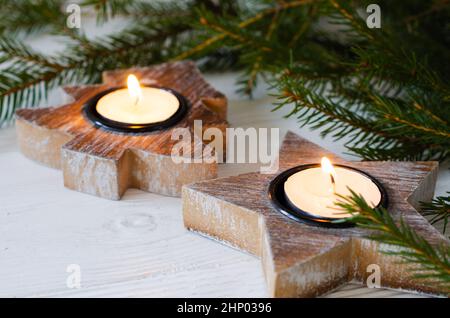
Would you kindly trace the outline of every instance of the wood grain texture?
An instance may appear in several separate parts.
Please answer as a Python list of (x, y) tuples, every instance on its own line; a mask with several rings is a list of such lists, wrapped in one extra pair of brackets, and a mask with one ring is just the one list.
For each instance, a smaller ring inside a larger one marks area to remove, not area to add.
[[(185, 227), (251, 253), (261, 258), (270, 295), (277, 297), (307, 297), (321, 295), (351, 280), (364, 281), (367, 277), (367, 265), (376, 264), (380, 266), (382, 286), (436, 294), (442, 293), (438, 286), (426, 281), (417, 281), (410, 278), (410, 266), (398, 263), (398, 258), (380, 253), (380, 249), (389, 248), (367, 239), (369, 231), (359, 228), (333, 229), (316, 227), (296, 222), (282, 215), (273, 208), (267, 193), (269, 183), (276, 175), (249, 173), (241, 175), (201, 182), (183, 187), (183, 215)], [(292, 133), (287, 133), (280, 152), (280, 171), (303, 164), (320, 162), (320, 158), (326, 154), (333, 162), (348, 165), (365, 171), (379, 180), (387, 190), (389, 197), (389, 210), (397, 221), (401, 217), (411, 226), (433, 244), (441, 243), (448, 244), (448, 239), (443, 236), (416, 211), (418, 202), (430, 200), (433, 196), (438, 166), (437, 162), (349, 162)]]
[[(224, 131), (226, 127), (227, 100), (224, 95), (217, 91), (205, 81), (193, 62), (174, 62), (148, 67), (104, 72), (103, 77), (104, 84), (98, 85), (66, 87), (66, 92), (72, 96), (74, 101), (61, 107), (37, 109), (21, 109), (16, 112), (16, 124), (19, 144), (22, 152), (28, 157), (49, 166), (63, 170), (65, 186), (72, 189), (110, 199), (119, 199), (128, 188), (135, 188), (171, 196), (180, 196), (182, 184), (217, 177), (217, 165), (204, 163), (187, 163), (175, 164), (171, 156), (172, 146), (179, 141), (171, 139), (173, 128), (189, 128), (192, 132), (194, 120), (202, 119), (204, 130), (210, 127), (215, 127)], [(124, 134), (107, 131), (95, 127), (82, 115), (82, 108), (85, 102), (96, 94), (108, 88), (125, 84), (127, 76), (132, 73), (136, 75), (143, 84), (156, 85), (172, 88), (186, 97), (190, 104), (187, 115), (177, 124), (169, 129), (143, 134)], [(193, 138), (191, 148), (206, 146), (200, 140)], [(185, 157), (193, 153), (184, 153)]]
[[(129, 189), (120, 201), (105, 200), (61, 187), (61, 172), (44, 166), (26, 158), (18, 152), (15, 129), (12, 127), (0, 130), (0, 191), (1, 195), (0, 214), (0, 296), (5, 297), (267, 297), (268, 293), (260, 260), (252, 255), (202, 237), (184, 229), (181, 211), (181, 199), (133, 189)], [(273, 113), (270, 99), (257, 97), (252, 101), (233, 93), (234, 74), (208, 74), (207, 79), (216, 87), (221, 87), (230, 99), (228, 119), (233, 126), (282, 127), (281, 136), (288, 127), (338, 153), (344, 153), (340, 143), (320, 139), (318, 132), (310, 132), (307, 128), (298, 129), (295, 119), (285, 119)], [(352, 282), (341, 286), (327, 293), (323, 297), (430, 297), (427, 295), (383, 288), (368, 288), (364, 285)], [(71, 289), (66, 286), (67, 266), (74, 263), (81, 266), (82, 276), (81, 289)], [(254, 165), (229, 164), (218, 166), (219, 175), (223, 177), (257, 170)], [(450, 184), (450, 173), (447, 165), (441, 164), (436, 193), (444, 196)], [(440, 222), (438, 229), (443, 230)]]

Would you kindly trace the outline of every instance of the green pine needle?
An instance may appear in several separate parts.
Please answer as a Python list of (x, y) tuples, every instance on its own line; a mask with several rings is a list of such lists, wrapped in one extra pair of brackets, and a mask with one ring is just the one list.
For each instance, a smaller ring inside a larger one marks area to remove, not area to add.
[(411, 270), (414, 278), (418, 279), (431, 281), (436, 284), (440, 284), (446, 290), (450, 291), (450, 246), (444, 243), (434, 246), (407, 224), (402, 218), (396, 223), (389, 212), (383, 208), (374, 208), (370, 207), (363, 197), (351, 190), (351, 196), (341, 196), (341, 200), (337, 204), (344, 212), (354, 215), (346, 220), (354, 223), (360, 227), (369, 229), (375, 232), (369, 236), (370, 238), (381, 243), (401, 247), (400, 249), (383, 249), (383, 253), (399, 257), (406, 263), (414, 265)]
[[(278, 102), (274, 109), (291, 108), (290, 116), (297, 118), (300, 124), (320, 131), (322, 135), (343, 140), (350, 152), (368, 160), (444, 160), (450, 157), (450, 62), (450, 39), (448, 35), (449, 8), (448, 1), (419, 0), (410, 2), (382, 0), (376, 1), (382, 10), (382, 29), (368, 29), (363, 13), (370, 1), (312, 0), (271, 1), (267, 0), (233, 1), (194, 0), (176, 1), (85, 0), (81, 2), (83, 12), (91, 10), (100, 24), (116, 16), (126, 16), (134, 22), (127, 29), (91, 40), (80, 33), (66, 28), (65, 0), (0, 0), (0, 126), (10, 123), (17, 108), (38, 106), (52, 87), (73, 83), (91, 83), (100, 80), (102, 71), (183, 59), (195, 59), (203, 69), (229, 70), (239, 68), (242, 72), (238, 84), (241, 91), (250, 95), (261, 77), (269, 81), (277, 91)], [(401, 220), (397, 224), (385, 210), (370, 208), (364, 200), (354, 194), (340, 204), (347, 211), (360, 213), (352, 219), (359, 225), (377, 231), (373, 239), (402, 247), (400, 251), (389, 251), (407, 262), (420, 265), (415, 274), (417, 278), (432, 278), (443, 284), (449, 284), (449, 246), (432, 246)], [(25, 44), (26, 36), (38, 33), (59, 35), (69, 42), (67, 49), (53, 56), (36, 52)], [(449, 210), (449, 197), (440, 197), (423, 205), (422, 214), (431, 217), (431, 222), (443, 221), (445, 232)]]
[[(319, 0), (270, 1), (266, 0), (236, 1), (188, 0), (184, 1), (104, 0), (85, 0), (81, 2), (83, 13), (92, 12), (100, 23), (118, 16), (125, 16), (137, 22), (126, 29), (100, 38), (90, 39), (66, 28), (65, 0), (14, 1), (0, 0), (2, 7), (0, 15), (0, 125), (10, 122), (16, 108), (37, 106), (52, 87), (78, 82), (87, 83), (99, 81), (102, 70), (152, 64), (170, 60), (193, 59), (204, 69), (228, 70), (240, 68), (242, 75), (238, 77), (238, 90), (250, 96), (261, 79), (268, 80), (277, 91), (278, 102), (274, 109), (290, 108), (290, 116), (298, 118), (299, 124), (321, 131), (321, 135), (343, 140), (349, 152), (367, 160), (444, 160), (450, 157), (450, 62), (450, 39), (445, 31), (450, 17), (447, 3), (419, 0), (409, 3), (380, 0), (382, 29), (368, 29), (363, 12), (369, 1)], [(71, 44), (66, 50), (54, 56), (36, 53), (26, 46), (22, 35), (31, 32), (58, 34)]]
[(447, 232), (446, 231), (449, 215), (450, 217), (450, 192), (447, 192), (448, 196), (439, 196), (430, 202), (423, 202), (421, 206), (421, 213), (426, 216), (430, 219), (431, 225), (439, 222), (443, 222), (443, 233)]

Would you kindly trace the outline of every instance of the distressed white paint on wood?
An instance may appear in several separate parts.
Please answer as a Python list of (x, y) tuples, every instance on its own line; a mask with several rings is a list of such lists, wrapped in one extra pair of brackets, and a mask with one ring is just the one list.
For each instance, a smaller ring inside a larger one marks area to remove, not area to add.
[[(171, 153), (173, 146), (178, 140), (171, 138), (173, 131), (180, 128), (194, 129), (194, 121), (201, 118), (203, 130), (211, 126), (222, 131), (227, 127), (226, 118), (227, 98), (206, 82), (193, 61), (180, 61), (155, 65), (143, 68), (134, 68), (103, 72), (103, 85), (68, 86), (64, 89), (74, 100), (66, 105), (36, 109), (18, 109), (15, 114), (18, 143), (21, 151), (25, 156), (47, 166), (62, 169), (64, 184), (67, 188), (109, 199), (118, 200), (129, 187), (171, 196), (180, 196), (182, 185), (217, 177), (217, 163), (194, 163), (174, 164)], [(84, 103), (101, 90), (122, 85), (130, 73), (137, 75), (143, 83), (149, 82), (174, 89), (184, 96), (189, 103), (186, 115), (172, 127), (146, 134), (122, 134), (96, 128), (90, 121), (86, 119), (82, 112)], [(191, 149), (205, 146), (201, 140), (194, 139), (189, 144)], [(191, 157), (187, 152), (182, 155)]]
[[(257, 173), (247, 173), (242, 175), (199, 182), (183, 186), (183, 220), (186, 228), (217, 238), (261, 258), (270, 295), (276, 297), (308, 297), (322, 295), (352, 279), (364, 282), (368, 276), (366, 270), (369, 264), (378, 264), (381, 271), (381, 286), (442, 295), (444, 291), (429, 281), (415, 281), (410, 279), (411, 268), (406, 264), (399, 264), (399, 260), (380, 253), (378, 243), (362, 238), (368, 235), (367, 231), (359, 228), (337, 229), (326, 229), (310, 226), (290, 220), (274, 210), (267, 194), (267, 188), (274, 175)], [(286, 136), (280, 151), (279, 160), (281, 171), (298, 165), (316, 162), (323, 156), (330, 157), (333, 162), (351, 166), (366, 172), (378, 179), (384, 186), (389, 195), (389, 208), (391, 216), (396, 220), (400, 217), (432, 244), (449, 244), (450, 242), (412, 207), (424, 200), (432, 200), (438, 169), (438, 162), (349, 162), (345, 162), (334, 154), (290, 132)]]
[[(14, 129), (0, 130), (0, 296), (13, 297), (27, 296), (32, 297), (46, 296), (65, 297), (195, 297), (266, 297), (266, 288), (259, 260), (254, 257), (187, 232), (183, 227), (181, 213), (181, 200), (129, 189), (121, 201), (111, 201), (68, 190), (62, 186), (61, 172), (37, 164), (19, 154), (14, 142)], [(230, 97), (229, 119), (231, 126), (283, 127), (282, 133), (290, 129), (334, 152), (342, 154), (344, 150), (341, 143), (335, 143), (330, 140), (321, 140), (317, 133), (297, 128), (295, 121), (281, 119), (283, 113), (270, 113), (270, 100), (264, 97), (251, 101), (239, 100), (233, 93), (235, 76), (214, 76), (207, 77), (212, 84)], [(373, 290), (350, 284), (325, 296), (327, 297), (419, 297), (417, 295), (387, 290)], [(82, 272), (82, 289), (67, 289), (66, 284), (66, 266), (73, 263), (80, 264)], [(436, 195), (443, 195), (450, 186), (450, 177), (447, 164), (441, 168), (436, 191)], [(220, 167), (220, 176), (236, 174), (257, 169), (255, 165), (244, 166), (229, 165)]]

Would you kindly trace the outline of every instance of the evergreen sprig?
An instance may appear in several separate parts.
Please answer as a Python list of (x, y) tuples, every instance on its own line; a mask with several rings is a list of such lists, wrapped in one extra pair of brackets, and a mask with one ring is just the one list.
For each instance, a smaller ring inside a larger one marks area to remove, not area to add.
[[(66, 28), (64, 11), (67, 3), (61, 0), (14, 1), (14, 10), (9, 0), (0, 0), (2, 7), (0, 14), (0, 65), (2, 82), (0, 86), (0, 125), (10, 120), (16, 108), (35, 106), (46, 95), (49, 88), (76, 80), (84, 83), (99, 80), (102, 70), (150, 64), (169, 60), (194, 59), (203, 68), (229, 69), (238, 67), (243, 71), (238, 83), (241, 91), (250, 95), (261, 77), (273, 83), (278, 99), (276, 109), (292, 107), (291, 116), (297, 117), (300, 123), (337, 139), (343, 139), (350, 152), (370, 160), (388, 160), (447, 159), (450, 154), (450, 86), (448, 79), (450, 71), (450, 39), (448, 35), (450, 12), (449, 2), (445, 0), (430, 1), (415, 0), (405, 3), (380, 0), (382, 29), (369, 29), (366, 24), (364, 11), (370, 0), (310, 0), (271, 1), (267, 0), (233, 1), (192, 0), (178, 1), (85, 0), (81, 2), (83, 12), (92, 10), (100, 23), (117, 16), (125, 16), (137, 22), (123, 31), (93, 39)], [(23, 38), (14, 34), (13, 40), (10, 32), (50, 32), (64, 38), (70, 45), (66, 50), (54, 56), (38, 54), (23, 44)]]
[(184, 32), (189, 29), (188, 20), (180, 21), (167, 16), (153, 17), (135, 24), (124, 30), (111, 35), (104, 36), (100, 38), (90, 39), (81, 34), (65, 32), (60, 34), (68, 42), (68, 47), (63, 52), (53, 56), (47, 56), (36, 52), (22, 42), (6, 35), (0, 36), (0, 123), (6, 123), (13, 117), (15, 109), (22, 107), (31, 107), (37, 105), (46, 95), (50, 88), (63, 84), (78, 83), (88, 83), (98, 81), (103, 70), (127, 67), (134, 65), (146, 65), (156, 62), (161, 62), (170, 58), (172, 54), (177, 54), (180, 50), (179, 45), (183, 42)]
[(419, 279), (424, 279), (436, 284), (440, 284), (445, 291), (450, 294), (450, 247), (443, 243), (434, 246), (412, 228), (401, 218), (396, 222), (385, 208), (373, 208), (358, 194), (351, 190), (351, 196), (341, 196), (341, 200), (337, 204), (346, 213), (352, 214), (353, 216), (345, 220), (354, 222), (357, 226), (368, 229), (373, 231), (370, 238), (381, 243), (391, 245), (394, 247), (380, 250), (384, 253), (398, 257), (404, 262), (412, 265), (410, 270), (414, 278)]
[[(295, 116), (301, 125), (320, 130), (322, 135), (344, 140), (349, 151), (369, 160), (446, 159), (450, 156), (450, 62), (450, 39), (449, 35), (450, 5), (449, 0), (376, 1), (381, 8), (382, 29), (369, 29), (365, 22), (365, 8), (372, 0), (290, 0), (282, 1), (260, 0), (236, 1), (191, 0), (179, 1), (85, 0), (81, 2), (83, 14), (92, 13), (100, 24), (118, 16), (125, 16), (133, 22), (126, 29), (97, 38), (88, 38), (80, 31), (67, 29), (65, 8), (68, 2), (63, 0), (0, 0), (0, 126), (11, 121), (17, 108), (38, 106), (52, 87), (73, 83), (88, 83), (98, 81), (102, 71), (183, 59), (195, 59), (203, 69), (241, 69), (242, 75), (237, 82), (241, 91), (250, 95), (261, 77), (272, 83), (278, 101), (273, 110), (290, 107), (289, 116)], [(431, 245), (401, 220), (397, 224), (384, 209), (372, 209), (359, 197), (354, 194), (340, 203), (346, 211), (359, 213), (354, 220), (361, 226), (379, 231), (373, 238), (403, 248), (390, 252), (417, 266), (416, 276), (430, 278), (449, 285), (449, 247)], [(54, 55), (37, 52), (26, 44), (27, 36), (39, 33), (56, 35), (68, 44), (66, 49)], [(431, 217), (432, 222), (443, 220), (446, 229), (449, 207), (449, 197), (439, 197), (431, 203), (423, 205), (423, 214)]]
[[(372, 30), (367, 27), (364, 19), (358, 12), (367, 1), (332, 1), (292, 1), (275, 5), (262, 2), (268, 5), (244, 20), (240, 17), (217, 19), (205, 12), (200, 14), (204, 29), (212, 35), (189, 51), (182, 53), (183, 58), (204, 54), (219, 45), (238, 48), (244, 71), (240, 83), (244, 92), (250, 93), (259, 75), (264, 75), (273, 81), (279, 100), (275, 109), (294, 106), (290, 116), (296, 116), (302, 125), (322, 130), (322, 135), (331, 135), (337, 139), (345, 138), (347, 148), (365, 159), (374, 160), (395, 160), (444, 159), (449, 156), (450, 138), (449, 86), (446, 75), (448, 68), (441, 63), (449, 58), (448, 41), (428, 36), (427, 32), (436, 32), (436, 27), (431, 28), (427, 15), (421, 17), (412, 26), (410, 17), (415, 15), (407, 9), (407, 18), (399, 19), (397, 7), (382, 2), (384, 28)], [(340, 28), (345, 37), (341, 40), (338, 34), (324, 31), (317, 27), (317, 20), (328, 17), (329, 22)], [(409, 6), (414, 10), (425, 10), (425, 2), (417, 1)], [(440, 7), (433, 10), (436, 14), (447, 16), (449, 12)]]
[(63, 1), (57, 0), (39, 0), (29, 1), (19, 0), (15, 1), (7, 0), (0, 0), (0, 34), (12, 34), (16, 35), (20, 32), (32, 33), (43, 32), (52, 32), (64, 28), (66, 16), (64, 14)]
[(430, 202), (423, 202), (421, 206), (421, 213), (426, 216), (430, 219), (431, 225), (439, 222), (443, 222), (443, 233), (447, 232), (446, 231), (449, 215), (450, 217), (450, 192), (447, 192), (448, 196), (439, 196), (434, 199)]

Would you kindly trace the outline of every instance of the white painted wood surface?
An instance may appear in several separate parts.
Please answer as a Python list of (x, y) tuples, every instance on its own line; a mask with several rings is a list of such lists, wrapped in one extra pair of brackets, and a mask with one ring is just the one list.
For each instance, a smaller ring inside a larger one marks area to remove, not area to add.
[[(111, 201), (72, 191), (63, 187), (61, 172), (40, 165), (25, 158), (17, 151), (14, 128), (0, 129), (0, 296), (7, 297), (266, 297), (266, 289), (259, 260), (251, 256), (186, 231), (182, 224), (181, 199), (161, 196), (136, 190), (128, 190), (122, 201)], [(321, 139), (318, 134), (307, 129), (298, 129), (295, 120), (282, 119), (283, 112), (271, 112), (271, 99), (265, 96), (264, 87), (260, 88), (254, 100), (246, 100), (234, 93), (235, 74), (208, 75), (207, 79), (218, 89), (224, 92), (230, 98), (229, 121), (233, 127), (282, 127), (281, 136), (288, 128), (341, 155), (345, 150), (341, 143)], [(330, 294), (329, 297), (418, 297), (423, 296), (388, 290), (365, 288), (355, 284), (349, 284)], [(66, 267), (71, 264), (78, 264), (81, 268), (81, 289), (71, 289), (66, 286)], [(256, 165), (233, 165), (220, 166), (221, 176), (256, 170)], [(443, 195), (450, 186), (450, 174), (446, 165), (441, 168), (436, 193)]]

